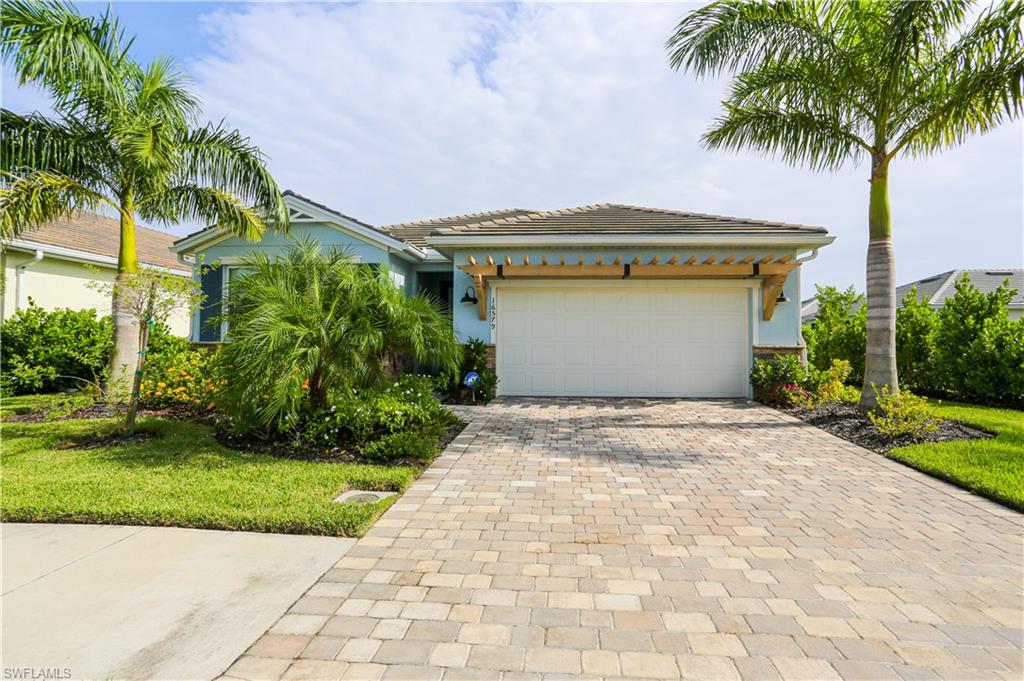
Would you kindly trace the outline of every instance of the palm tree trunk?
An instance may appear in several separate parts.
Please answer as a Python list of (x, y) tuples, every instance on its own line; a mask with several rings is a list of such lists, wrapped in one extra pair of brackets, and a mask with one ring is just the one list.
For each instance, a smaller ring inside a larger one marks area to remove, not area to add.
[(896, 354), (895, 319), (896, 302), (895, 295), (895, 260), (891, 232), (891, 222), (888, 189), (888, 161), (882, 152), (873, 157), (869, 207), (869, 242), (867, 254), (866, 283), (867, 323), (865, 368), (860, 407), (867, 409), (877, 405), (873, 387), (889, 386), (891, 390), (898, 390)]
[(133, 376), (138, 357), (140, 338), (137, 314), (131, 298), (132, 288), (124, 285), (124, 281), (138, 272), (135, 231), (134, 208), (130, 194), (122, 199), (122, 212), (120, 222), (120, 241), (118, 269), (112, 296), (112, 313), (114, 332), (114, 348), (110, 365), (107, 392), (110, 399), (121, 402), (128, 398), (133, 382)]

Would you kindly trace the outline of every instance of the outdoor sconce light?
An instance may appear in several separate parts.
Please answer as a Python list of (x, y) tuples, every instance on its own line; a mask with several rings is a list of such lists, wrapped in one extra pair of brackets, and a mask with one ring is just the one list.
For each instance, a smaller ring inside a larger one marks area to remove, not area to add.
[(776, 301), (777, 304), (784, 303), (788, 303), (789, 301), (788, 297), (783, 293), (780, 293)]
[(464, 304), (477, 304), (478, 300), (476, 296), (472, 286), (469, 286), (466, 291), (460, 302)]

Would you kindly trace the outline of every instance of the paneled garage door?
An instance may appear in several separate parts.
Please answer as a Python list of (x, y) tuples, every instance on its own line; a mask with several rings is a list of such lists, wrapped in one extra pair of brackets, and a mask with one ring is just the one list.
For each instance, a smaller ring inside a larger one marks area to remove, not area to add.
[(504, 286), (497, 290), (496, 337), (500, 395), (568, 396), (745, 397), (750, 349), (747, 289), (661, 287), (630, 287), (621, 283), (617, 286), (559, 287)]

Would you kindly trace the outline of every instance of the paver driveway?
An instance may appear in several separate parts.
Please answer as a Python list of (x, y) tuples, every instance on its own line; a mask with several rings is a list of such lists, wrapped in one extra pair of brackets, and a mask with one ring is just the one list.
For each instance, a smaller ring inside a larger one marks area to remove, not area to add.
[(516, 679), (577, 675), (613, 677), (719, 679), (833, 679), (1022, 678), (1022, 516), (897, 464), (767, 408), (741, 402), (675, 401), (505, 400), (484, 409), (449, 449), (381, 520), (226, 673), (232, 677)]

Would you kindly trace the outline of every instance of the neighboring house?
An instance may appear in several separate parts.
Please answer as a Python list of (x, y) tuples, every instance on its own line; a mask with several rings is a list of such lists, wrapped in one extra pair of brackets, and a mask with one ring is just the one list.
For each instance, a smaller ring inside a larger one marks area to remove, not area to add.
[[(965, 275), (980, 292), (987, 293), (993, 291), (1009, 279), (1011, 289), (1016, 289), (1016, 293), (1007, 306), (1009, 319), (1018, 319), (1024, 317), (1024, 269), (993, 269), (960, 269), (948, 271), (897, 287), (896, 292), (897, 304), (901, 302), (911, 289), (916, 286), (918, 299), (926, 301), (932, 309), (940, 309), (955, 292), (955, 283)], [(801, 316), (804, 323), (813, 325), (818, 312), (817, 298), (813, 297), (802, 302), (801, 307)], [(861, 303), (854, 305), (853, 312), (860, 308)]]
[(801, 264), (834, 239), (823, 228), (606, 204), (552, 211), (506, 210), (374, 227), (289, 191), (284, 194), (292, 218), (290, 235), (268, 234), (256, 244), (211, 227), (177, 241), (171, 251), (196, 260), (195, 277), (208, 299), (193, 321), (192, 339), (202, 342), (219, 342), (227, 331), (211, 321), (217, 314), (245, 253), (281, 251), (292, 238), (313, 237), (324, 246), (349, 247), (361, 262), (387, 266), (395, 283), (410, 293), (426, 290), (448, 304), (460, 339), (479, 338), (490, 344), (501, 395), (740, 397), (749, 395), (749, 372), (754, 356), (803, 352), (798, 304)]
[[(86, 285), (90, 282), (111, 282), (115, 279), (120, 235), (119, 220), (90, 213), (80, 213), (71, 218), (62, 219), (25, 232), (20, 238), (2, 241), (3, 296), (0, 320), (7, 319), (31, 300), (44, 309), (64, 308), (81, 309), (94, 308), (101, 317), (111, 313), (111, 297)], [(169, 250), (176, 236), (137, 225), (136, 232), (138, 255), (141, 265), (165, 269), (189, 277), (191, 265), (179, 261)], [(171, 315), (168, 323), (173, 334), (189, 336), (190, 322), (188, 311), (183, 309)]]

